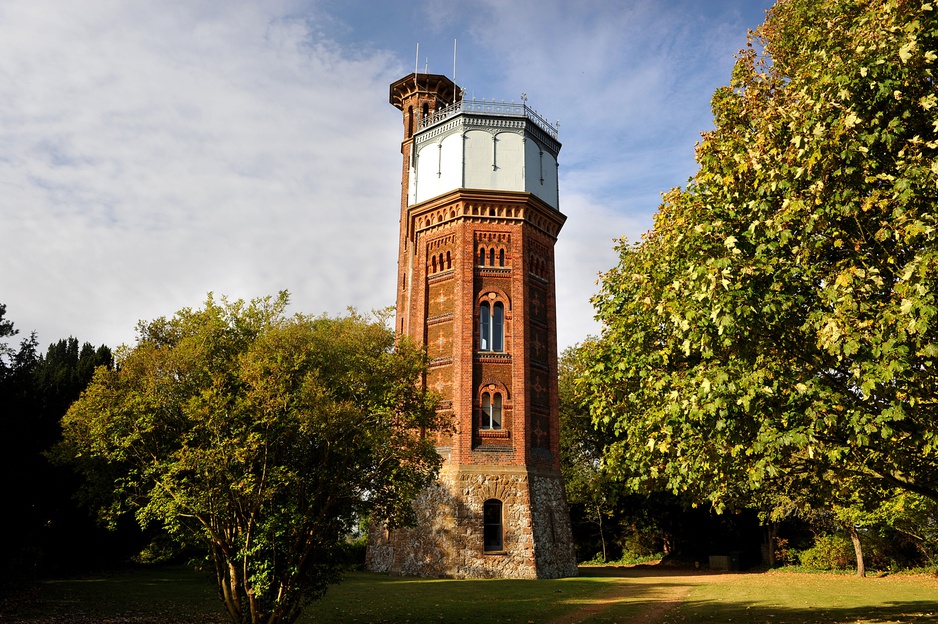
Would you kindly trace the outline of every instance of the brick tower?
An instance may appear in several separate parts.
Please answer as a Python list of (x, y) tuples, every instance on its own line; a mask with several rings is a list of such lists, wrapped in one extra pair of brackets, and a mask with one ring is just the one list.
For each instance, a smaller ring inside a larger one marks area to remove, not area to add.
[(484, 577), (549, 578), (575, 575), (577, 571), (562, 478), (559, 471), (557, 359), (553, 245), (566, 217), (559, 212), (557, 172), (558, 132), (526, 105), (462, 100), (459, 88), (444, 75), (412, 74), (390, 85), (390, 102), (403, 112), (404, 127), (399, 262), (396, 330), (427, 346), (431, 362), (426, 384), (442, 395), (441, 409), (453, 419), (454, 431), (436, 440), (444, 462), (438, 482), (416, 500), (417, 527), (392, 531), (373, 526), (368, 552), (370, 570), (429, 577)]

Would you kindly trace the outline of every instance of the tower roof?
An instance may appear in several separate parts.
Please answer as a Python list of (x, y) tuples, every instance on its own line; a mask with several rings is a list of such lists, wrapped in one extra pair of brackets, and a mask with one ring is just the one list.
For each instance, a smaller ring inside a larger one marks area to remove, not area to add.
[(412, 73), (391, 84), (390, 89), (389, 102), (397, 108), (403, 110), (405, 100), (416, 95), (424, 94), (433, 95), (439, 100), (448, 104), (455, 102), (460, 88), (451, 80), (444, 75), (420, 73)]

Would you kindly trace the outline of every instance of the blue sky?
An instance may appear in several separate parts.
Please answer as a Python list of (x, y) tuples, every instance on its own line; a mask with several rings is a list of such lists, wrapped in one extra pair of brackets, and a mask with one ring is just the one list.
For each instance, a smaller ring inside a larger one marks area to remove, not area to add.
[(568, 221), (557, 243), (558, 335), (561, 349), (598, 332), (589, 299), (596, 291), (597, 274), (615, 265), (614, 240), (623, 235), (634, 241), (649, 228), (662, 191), (685, 184), (694, 171), (693, 144), (711, 125), (710, 96), (729, 79), (735, 52), (745, 45), (747, 31), (762, 23), (768, 0), (597, 0), (368, 2), (364, 0), (197, 0), (152, 2), (39, 0), (1, 0), (0, 5), (0, 302), (21, 332), (37, 331), (41, 346), (65, 337), (113, 346), (134, 341), (136, 323), (202, 303), (208, 291), (243, 299), (290, 290), (295, 311), (338, 314), (351, 305), (364, 312), (394, 304), (402, 120), (388, 101), (388, 84), (414, 70), (416, 45), (420, 44), (419, 68), (452, 76), (454, 38), (457, 42), (456, 82), (471, 96), (519, 101), (522, 93), (547, 120), (560, 120), (560, 199)]

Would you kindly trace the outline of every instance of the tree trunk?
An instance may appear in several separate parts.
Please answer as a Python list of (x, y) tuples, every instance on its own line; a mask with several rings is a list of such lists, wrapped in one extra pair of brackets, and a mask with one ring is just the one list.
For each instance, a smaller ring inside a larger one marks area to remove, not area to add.
[(604, 563), (608, 561), (607, 555), (607, 551), (606, 542), (604, 534), (602, 518), (602, 513), (598, 513), (598, 520), (599, 532), (601, 540), (603, 561)]
[(855, 552), (857, 567), (857, 577), (865, 577), (865, 566), (863, 558), (862, 548), (858, 533), (855, 525), (851, 523), (848, 527)]
[(775, 551), (777, 531), (777, 524), (773, 522), (769, 522), (765, 527), (766, 531), (767, 555), (767, 563), (770, 568), (774, 568), (776, 563)]

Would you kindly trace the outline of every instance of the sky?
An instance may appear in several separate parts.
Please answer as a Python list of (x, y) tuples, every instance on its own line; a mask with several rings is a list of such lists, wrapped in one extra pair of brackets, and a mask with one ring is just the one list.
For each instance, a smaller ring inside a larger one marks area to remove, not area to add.
[(453, 76), (455, 40), (455, 80), (469, 97), (527, 102), (547, 119), (560, 122), (560, 209), (568, 218), (555, 247), (559, 349), (599, 333), (590, 299), (598, 290), (597, 275), (616, 265), (615, 241), (623, 236), (634, 242), (650, 228), (663, 191), (686, 184), (695, 171), (694, 144), (713, 123), (709, 103), (715, 89), (728, 83), (735, 56), (772, 3), (766, 0), (419, 0), (408, 2), (352, 0), (84, 0), (0, 0), (0, 301), (22, 337), (35, 330), (41, 349), (65, 337), (112, 347), (135, 342), (137, 323), (203, 304), (207, 294), (248, 299), (290, 290), (292, 312), (337, 315), (351, 306), (363, 312), (394, 305), (400, 192), (402, 114), (388, 103), (389, 84), (417, 69)]

